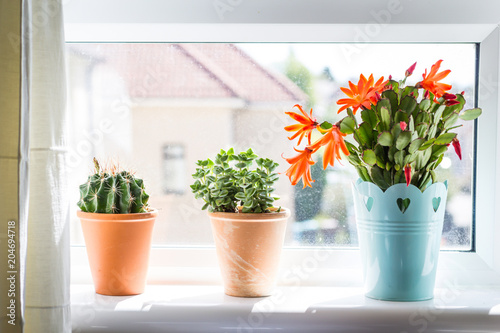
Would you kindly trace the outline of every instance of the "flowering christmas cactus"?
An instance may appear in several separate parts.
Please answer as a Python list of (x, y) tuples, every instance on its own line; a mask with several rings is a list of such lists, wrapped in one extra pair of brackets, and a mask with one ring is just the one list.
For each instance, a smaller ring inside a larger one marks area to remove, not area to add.
[[(347, 111), (347, 116), (335, 124), (327, 122), (319, 122), (312, 114), (312, 108), (308, 115), (300, 105), (295, 105), (301, 112), (285, 112), (299, 124), (286, 126), (284, 130), (295, 133), (288, 139), (293, 140), (298, 137), (298, 146), (305, 137), (308, 144), (302, 149), (294, 148), (298, 155), (291, 158), (285, 158), (291, 165), (286, 172), (293, 186), (302, 178), (304, 188), (312, 183), (310, 167), (315, 163), (311, 156), (324, 146), (323, 166), (324, 170), (329, 165), (334, 166), (334, 162), (342, 158), (341, 152), (356, 169), (361, 179), (375, 184), (384, 191), (392, 185), (400, 183), (413, 184), (423, 191), (429, 185), (437, 181), (435, 172), (449, 146), (453, 146), (457, 155), (461, 159), (460, 142), (453, 130), (463, 125), (456, 125), (457, 119), (474, 120), (483, 112), (478, 108), (463, 110), (465, 104), (464, 93), (454, 94), (450, 93), (451, 85), (439, 82), (449, 74), (450, 70), (439, 71), (442, 60), (438, 60), (431, 68), (428, 74), (426, 69), (422, 79), (413, 86), (405, 85), (407, 79), (414, 71), (416, 63), (406, 70), (404, 80), (396, 81), (390, 77), (384, 81), (384, 76), (375, 82), (372, 74), (367, 78), (361, 74), (357, 86), (349, 81), (349, 88), (340, 88), (347, 96), (336, 103), (341, 106), (338, 112)], [(311, 142), (312, 131), (317, 131), (323, 135), (316, 142)], [(343, 140), (346, 135), (353, 135), (354, 144)], [(360, 120), (355, 116), (360, 109)]]

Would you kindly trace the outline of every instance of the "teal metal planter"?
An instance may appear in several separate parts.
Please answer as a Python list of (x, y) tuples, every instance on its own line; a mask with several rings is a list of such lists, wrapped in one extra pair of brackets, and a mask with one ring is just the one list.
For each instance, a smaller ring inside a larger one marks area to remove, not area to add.
[(433, 298), (435, 280), (447, 195), (447, 182), (431, 184), (423, 193), (416, 187), (412, 185), (400, 184), (393, 185), (384, 192), (373, 183), (358, 180), (353, 186), (353, 193), (359, 241), (365, 278), (365, 286), (366, 296), (375, 299), (393, 301), (421, 301)]

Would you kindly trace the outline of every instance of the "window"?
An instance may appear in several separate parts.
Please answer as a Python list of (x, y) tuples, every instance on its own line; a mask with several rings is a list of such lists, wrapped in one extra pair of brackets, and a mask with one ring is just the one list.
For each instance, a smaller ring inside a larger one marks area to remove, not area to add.
[[(369, 36), (369, 41), (376, 43), (390, 43), (403, 41), (407, 43), (439, 43), (445, 47), (451, 44), (464, 44), (474, 48), (478, 42), (478, 65), (476, 85), (472, 89), (478, 97), (477, 103), (486, 111), (477, 125), (477, 150), (471, 150), (472, 157), (477, 156), (477, 177), (476, 186), (470, 188), (472, 197), (476, 192), (476, 241), (475, 252), (465, 253), (453, 252), (441, 254), (440, 262), (444, 268), (442, 278), (450, 270), (451, 277), (466, 278), (464, 274), (456, 274), (467, 268), (468, 272), (481, 271), (481, 277), (484, 281), (491, 267), (500, 267), (497, 248), (500, 243), (498, 228), (495, 223), (496, 183), (497, 165), (491, 154), (497, 151), (496, 135), (498, 86), (499, 34), (497, 25), (452, 25), (446, 17), (439, 27), (441, 33), (435, 34), (435, 27), (422, 17), (403, 13), (397, 20), (404, 20), (405, 25), (383, 25), (377, 34)], [(289, 42), (294, 43), (308, 41), (310, 47), (319, 42), (347, 43), (359, 41), (360, 31), (367, 31), (374, 26), (363, 18), (346, 15), (339, 20), (339, 24), (295, 24), (271, 25), (263, 23), (268, 17), (261, 20), (248, 11), (248, 20), (259, 24), (218, 24), (218, 19), (212, 24), (197, 24), (197, 19), (187, 18), (188, 9), (172, 22), (194, 22), (188, 24), (172, 25), (160, 23), (156, 24), (149, 23), (139, 24), (129, 17), (122, 20), (101, 20), (104, 24), (95, 23), (95, 19), (83, 19), (74, 11), (66, 30), (68, 42), (161, 42), (165, 43), (186, 42)], [(209, 249), (195, 247), (203, 244), (194, 234), (188, 232), (173, 239), (168, 237), (168, 231), (156, 233), (167, 236), (154, 242), (166, 244), (174, 248), (156, 248), (152, 256), (152, 267), (164, 265), (202, 268), (215, 264)], [(320, 266), (326, 269), (344, 270), (357, 269), (357, 251), (344, 250), (345, 244), (332, 252), (330, 246), (322, 248)], [(118, 117), (116, 121), (125, 119), (136, 101), (128, 100), (123, 93), (119, 99), (115, 99), (107, 111)], [(283, 261), (285, 265), (298, 262), (316, 253), (316, 249), (311, 249), (307, 246), (301, 248), (293, 247), (284, 252)], [(183, 208), (183, 221), (175, 225), (176, 228), (185, 223), (189, 229), (192, 217), (199, 213), (195, 202), (191, 202)], [(321, 17), (320, 8), (308, 8), (320, 16), (301, 16), (300, 22), (318, 23), (307, 17)], [(119, 142), (115, 142), (114, 154), (122, 156), (118, 151), (131, 147), (124, 142), (120, 149)], [(87, 105), (90, 113), (94, 106), (90, 104), (79, 90), (81, 105)], [(313, 275), (321, 279), (328, 279), (329, 283), (334, 281), (329, 273)], [(107, 130), (106, 124), (97, 123), (87, 128)], [(133, 159), (135, 169), (143, 172), (146, 168)], [(190, 168), (190, 149), (186, 148), (186, 167)], [(99, 140), (100, 136), (92, 131), (87, 131), (87, 136)], [(122, 82), (118, 80), (113, 89), (124, 89)], [(197, 234), (208, 234), (208, 228), (200, 230), (194, 229)], [(308, 242), (290, 236), (289, 242)], [(451, 65), (447, 68), (455, 70), (464, 64)], [(181, 247), (187, 240), (193, 245), (189, 248)], [(220, 99), (221, 106), (227, 106), (228, 99)], [(156, 182), (161, 181), (161, 175), (148, 180)], [(124, 15), (114, 10), (105, 15)], [(371, 8), (377, 9), (381, 2), (375, 2)], [(88, 145), (81, 145), (81, 151), (88, 150)], [(290, 104), (279, 109), (280, 115)], [(243, 50), (252, 57), (257, 57), (248, 50)], [(329, 243), (331, 238), (325, 233), (324, 237)], [(465, 23), (469, 16), (462, 12)], [(120, 123), (119, 131), (127, 127)], [(230, 104), (233, 108), (246, 106)], [(363, 71), (357, 68), (353, 75)], [(333, 177), (331, 170), (325, 176)], [(471, 248), (469, 243), (461, 249)], [(351, 282), (349, 276), (342, 281)], [(161, 215), (170, 214), (166, 209)], [(419, 60), (419, 66), (427, 66)], [(367, 23), (369, 24), (345, 24), (344, 23)], [(153, 15), (151, 10), (145, 17)], [(283, 125), (275, 123), (277, 129)], [(165, 253), (176, 253), (166, 257)], [(208, 227), (207, 223), (199, 228)], [(93, 105), (97, 99), (92, 98)], [(471, 234), (467, 231), (461, 235)]]
[(185, 180), (186, 178), (186, 170), (184, 152), (184, 146), (177, 144), (163, 145), (163, 161), (162, 159), (163, 182), (162, 186), (164, 194), (175, 194), (182, 195), (186, 190), (187, 185)]
[[(91, 148), (81, 160), (78, 171), (86, 171), (93, 153), (105, 157), (111, 152), (134, 166), (140, 176), (145, 177), (151, 204), (162, 211), (158, 220), (154, 240), (156, 245), (212, 245), (212, 240), (205, 212), (200, 211), (202, 203), (194, 201), (188, 186), (192, 181), (196, 160), (212, 156), (221, 148), (233, 147), (242, 151), (250, 147), (260, 155), (272, 158), (280, 163), (279, 171), (284, 173), (288, 165), (281, 157), (281, 153), (292, 154), (291, 146), (283, 127), (290, 122), (284, 113), (298, 103), (313, 109), (316, 117), (335, 122), (341, 119), (336, 101), (343, 97), (340, 88), (350, 81), (357, 82), (359, 73), (400, 77), (409, 65), (418, 59), (419, 73), (439, 59), (445, 59), (444, 66), (453, 70), (446, 82), (453, 84), (453, 91), (465, 91), (469, 109), (475, 105), (476, 44), (334, 44), (328, 43), (306, 44), (212, 43), (176, 44), (162, 43), (72, 44), (68, 46), (70, 82), (69, 99), (73, 111), (80, 115), (73, 122), (74, 145), (71, 150), (76, 152), (82, 140), (91, 142)], [(291, 208), (294, 213), (289, 225), (285, 246), (357, 247), (357, 234), (351, 194), (351, 182), (358, 178), (353, 168), (346, 162), (339, 166), (322, 171), (321, 162), (313, 166), (312, 173), (316, 181), (312, 188), (292, 187), (283, 174), (278, 185), (279, 205)], [(437, 173), (442, 180), (448, 179), (450, 184), (442, 246), (446, 249), (472, 250), (473, 220), (474, 123), (468, 122), (460, 131), (464, 160), (460, 162), (454, 153), (447, 154)], [(109, 131), (98, 132), (94, 127), (107, 118), (114, 119)], [(161, 163), (156, 163), (154, 150), (162, 149)], [(409, 84), (417, 82), (421, 77), (418, 73), (409, 79)], [(78, 100), (82, 94), (89, 105), (84, 105)], [(85, 175), (76, 175), (72, 179), (85, 179)], [(165, 141), (177, 141), (179, 144), (164, 144)], [(391, 53), (391, 62), (384, 58)]]

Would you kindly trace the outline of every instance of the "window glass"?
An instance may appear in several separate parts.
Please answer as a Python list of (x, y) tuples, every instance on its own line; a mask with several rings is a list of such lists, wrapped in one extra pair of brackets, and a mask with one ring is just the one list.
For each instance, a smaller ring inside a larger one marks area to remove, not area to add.
[(162, 163), (163, 173), (162, 182), (163, 180), (163, 194), (176, 194), (183, 195), (187, 189), (185, 179), (186, 169), (184, 157), (184, 149), (183, 145), (173, 144), (164, 145), (163, 150), (163, 159)]
[[(280, 163), (279, 171), (284, 173), (288, 165), (281, 155), (289, 157), (295, 153), (283, 127), (292, 122), (284, 113), (298, 103), (313, 111), (316, 118), (335, 122), (341, 119), (336, 101), (344, 96), (339, 87), (346, 87), (349, 81), (358, 82), (359, 74), (400, 78), (411, 64), (417, 60), (417, 68), (408, 83), (413, 84), (421, 79), (421, 74), (439, 59), (443, 59), (442, 69), (453, 70), (444, 82), (454, 85), (452, 91), (465, 93), (468, 108), (473, 107), (476, 72), (476, 44), (305, 44), (298, 43), (196, 44), (137, 43), (87, 44), (67, 43), (68, 87), (68, 115), (70, 130), (70, 151), (67, 163), (74, 211), (79, 197), (78, 187), (92, 170), (91, 158), (114, 159), (136, 171), (138, 177), (144, 178), (151, 205), (160, 210), (154, 233), (154, 244), (158, 246), (203, 246), (212, 244), (210, 225), (205, 211), (201, 211), (202, 202), (195, 200), (189, 189), (197, 160), (213, 156), (222, 148), (234, 147), (237, 152), (252, 147), (258, 155), (271, 158)], [(357, 238), (350, 184), (358, 178), (355, 171), (346, 160), (342, 165), (323, 171), (319, 162), (312, 167), (313, 188), (292, 187), (283, 173), (277, 185), (277, 193), (282, 198), (276, 204), (292, 209), (293, 214), (287, 230), (286, 246), (357, 247)], [(449, 181), (449, 193), (443, 233), (442, 249), (470, 250), (473, 226), (473, 177), (474, 124), (470, 121), (458, 130), (462, 146), (462, 162), (450, 148), (437, 172), (440, 179)], [(78, 220), (72, 212), (72, 244), (83, 244)]]

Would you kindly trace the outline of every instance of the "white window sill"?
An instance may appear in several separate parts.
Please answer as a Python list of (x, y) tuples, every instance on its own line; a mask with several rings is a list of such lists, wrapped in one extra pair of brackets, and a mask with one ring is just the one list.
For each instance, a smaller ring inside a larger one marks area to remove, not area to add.
[(277, 331), (289, 333), (342, 332), (382, 332), (386, 333), (439, 332), (500, 332), (500, 288), (458, 288), (436, 289), (434, 300), (408, 303), (377, 301), (364, 297), (362, 290), (357, 288), (311, 287), (278, 287), (270, 298), (237, 298), (224, 295), (221, 286), (165, 285), (149, 285), (144, 294), (130, 297), (112, 297), (95, 294), (92, 285), (71, 285), (73, 332), (135, 332), (147, 333), (152, 332), (262, 332)]

